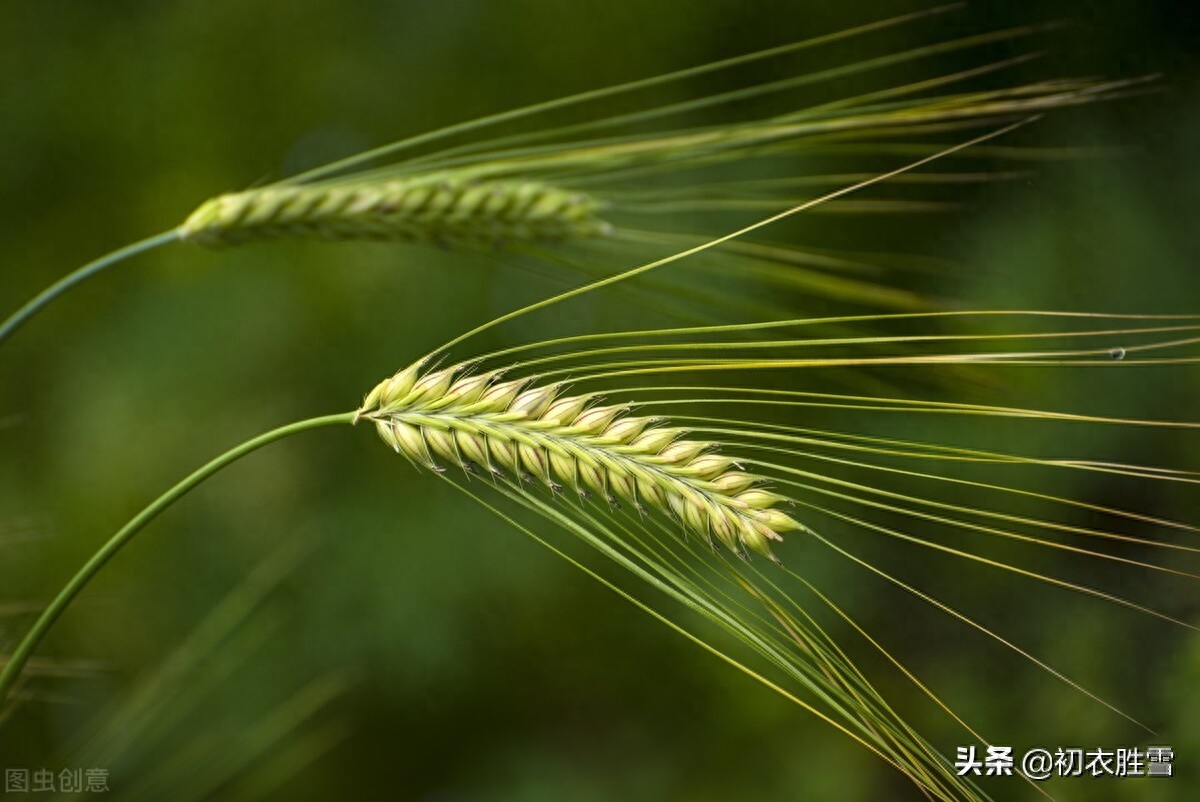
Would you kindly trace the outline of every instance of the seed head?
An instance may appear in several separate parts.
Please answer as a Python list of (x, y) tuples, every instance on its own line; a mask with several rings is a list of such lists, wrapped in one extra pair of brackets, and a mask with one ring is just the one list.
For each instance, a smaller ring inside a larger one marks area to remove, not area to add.
[(210, 245), (231, 244), (282, 236), (314, 237), (335, 240), (380, 240), (483, 247), (506, 243), (561, 241), (601, 236), (609, 233), (611, 226), (597, 216), (601, 204), (591, 196), (532, 181), (508, 180), (474, 180), (461, 176), (438, 174), (387, 180), (363, 180), (338, 184), (273, 186), (221, 195), (202, 204), (179, 228), (182, 238)]
[(679, 520), (689, 532), (744, 556), (748, 550), (773, 558), (769, 543), (781, 539), (781, 533), (805, 528), (777, 507), (788, 499), (762, 488), (760, 478), (746, 472), (734, 460), (719, 453), (714, 444), (687, 439), (683, 430), (666, 426), (661, 419), (629, 415), (629, 406), (594, 404), (594, 396), (562, 394), (560, 385), (539, 385), (534, 377), (503, 380), (501, 371), (475, 372), (463, 365), (426, 371), (419, 362), (382, 381), (366, 397), (357, 415), (372, 421), (384, 442), (417, 464), (439, 472), (449, 465), (513, 479), (530, 478), (556, 491), (569, 487), (581, 498), (596, 494), (615, 503), (626, 502), (641, 508), (656, 509)]

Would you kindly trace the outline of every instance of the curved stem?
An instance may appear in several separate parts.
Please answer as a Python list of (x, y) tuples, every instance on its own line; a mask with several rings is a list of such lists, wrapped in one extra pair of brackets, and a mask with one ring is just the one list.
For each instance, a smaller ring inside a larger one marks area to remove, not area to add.
[(334, 424), (354, 424), (356, 413), (343, 413), (309, 419), (289, 424), (260, 435), (237, 446), (214, 459), (185, 478), (156, 499), (109, 539), (72, 578), (47, 607), (15, 649), (0, 675), (0, 706), (4, 702), (31, 655), (47, 632), (77, 595), (108, 561), (146, 525), (190, 490), (221, 469), (242, 457), (270, 443), (296, 433)]
[(116, 250), (83, 266), (59, 280), (32, 299), (11, 315), (0, 326), (0, 344), (7, 340), (17, 329), (55, 299), (73, 287), (112, 265), (131, 257), (177, 240), (181, 237), (177, 229), (173, 229)]

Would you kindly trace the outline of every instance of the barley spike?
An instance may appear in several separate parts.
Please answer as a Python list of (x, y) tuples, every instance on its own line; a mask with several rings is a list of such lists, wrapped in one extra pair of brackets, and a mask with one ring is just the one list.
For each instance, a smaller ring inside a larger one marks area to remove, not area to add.
[(233, 244), (281, 236), (303, 236), (334, 240), (381, 240), (453, 245), (491, 246), (500, 243), (578, 239), (606, 235), (612, 227), (596, 215), (602, 205), (592, 196), (536, 182), (517, 180), (478, 180), (458, 174), (436, 173), (413, 177), (313, 185), (279, 185), (220, 195), (205, 202), (178, 228), (181, 238), (209, 245)]
[(734, 460), (719, 453), (714, 444), (687, 439), (684, 429), (669, 427), (663, 419), (630, 415), (629, 405), (603, 405), (597, 397), (563, 394), (561, 385), (538, 385), (535, 377), (505, 379), (501, 370), (474, 372), (469, 364), (425, 371), (423, 361), (407, 367), (372, 389), (355, 418), (373, 421), (382, 440), (416, 464), (440, 472), (444, 462), (472, 472), (482, 470), (496, 477), (539, 482), (556, 492), (568, 486), (583, 500), (596, 493), (614, 504), (625, 501), (645, 510), (654, 509), (678, 519), (689, 533), (723, 545), (743, 558), (750, 550), (774, 560), (769, 542), (781, 540), (781, 533), (805, 528), (776, 506), (788, 499), (762, 488), (763, 479), (746, 472)]

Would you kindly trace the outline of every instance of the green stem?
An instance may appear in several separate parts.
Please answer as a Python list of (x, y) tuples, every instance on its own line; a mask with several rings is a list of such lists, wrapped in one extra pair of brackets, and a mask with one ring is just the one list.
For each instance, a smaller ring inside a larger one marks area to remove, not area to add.
[(14, 332), (47, 305), (73, 287), (107, 268), (128, 258), (178, 240), (180, 236), (176, 228), (140, 241), (112, 252), (83, 266), (59, 280), (24, 305), (0, 324), (0, 344), (7, 340)]
[(156, 499), (108, 540), (72, 578), (47, 607), (18, 645), (0, 674), (0, 706), (4, 702), (31, 655), (48, 631), (73, 600), (102, 567), (147, 524), (193, 488), (218, 471), (242, 457), (268, 444), (293, 434), (333, 424), (354, 424), (357, 413), (343, 413), (299, 421), (270, 431), (245, 442), (219, 456), (191, 474)]

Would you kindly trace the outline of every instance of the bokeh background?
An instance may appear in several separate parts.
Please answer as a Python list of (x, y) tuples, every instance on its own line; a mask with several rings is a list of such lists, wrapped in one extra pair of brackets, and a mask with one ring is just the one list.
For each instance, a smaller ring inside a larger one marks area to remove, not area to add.
[[(114, 562), (64, 619), (42, 652), (55, 660), (28, 703), (0, 725), (0, 763), (7, 767), (107, 766), (112, 798), (321, 800), (358, 797), (434, 801), (919, 799), (916, 790), (857, 745), (686, 642), (444, 485), (414, 471), (362, 431), (325, 430), (276, 445), (229, 469), (178, 505)], [(46, 2), (0, 7), (0, 305), (8, 310), (78, 263), (179, 222), (200, 200), (443, 124), (918, 10), (921, 3), (746, 2), (742, 0), (335, 2)], [(59, 303), (0, 350), (0, 652), (90, 550), (162, 488), (225, 447), (287, 420), (349, 408), (379, 378), (461, 331), (558, 285), (527, 271), (477, 256), (392, 246), (278, 243), (213, 253), (181, 245), (126, 264)], [(1195, 211), (1200, 205), (1200, 17), (1188, 2), (1107, 1), (992, 2), (871, 38), (862, 56), (1013, 24), (1068, 18), (1075, 25), (1007, 52), (1048, 51), (1028, 75), (1163, 75), (1154, 93), (1055, 115), (1022, 134), (1025, 144), (1103, 148), (1105, 156), (1041, 165), (1030, 179), (963, 192), (969, 206), (956, 214), (795, 225), (788, 236), (822, 235), (831, 246), (923, 252), (962, 267), (913, 277), (914, 288), (977, 306), (1191, 313), (1200, 297)], [(1038, 594), (1015, 578), (930, 559), (912, 567), (928, 584), (987, 613), (987, 621), (1154, 727), (1153, 738), (950, 621), (898, 612), (895, 595), (848, 570), (823, 583), (981, 730), (1019, 746), (1173, 744), (1180, 775), (1168, 781), (1075, 780), (1055, 790), (1064, 799), (1193, 800), (1200, 784), (1200, 641), (1185, 631), (1068, 594)], [(1043, 371), (1013, 379), (1017, 390), (1049, 407), (1195, 420), (1200, 383), (1195, 368), (1129, 373), (1103, 386), (1078, 373)], [(1102, 438), (1118, 458), (1197, 469), (1196, 438), (1087, 428), (1072, 443)], [(883, 687), (947, 754), (968, 741), (866, 650), (855, 648)], [(1081, 481), (1063, 493), (1197, 521), (1195, 493), (1126, 500), (1098, 481)], [(1096, 575), (1196, 620), (1196, 602), (1149, 575)], [(556, 335), (565, 321), (553, 313), (479, 346)], [(605, 297), (570, 311), (570, 320), (606, 326), (620, 305)], [(1029, 788), (1012, 779), (986, 785), (1001, 800), (1033, 797)], [(977, 52), (938, 59), (944, 73), (979, 64)], [(939, 438), (936, 422), (899, 436)], [(663, 103), (706, 87), (664, 89)]]

